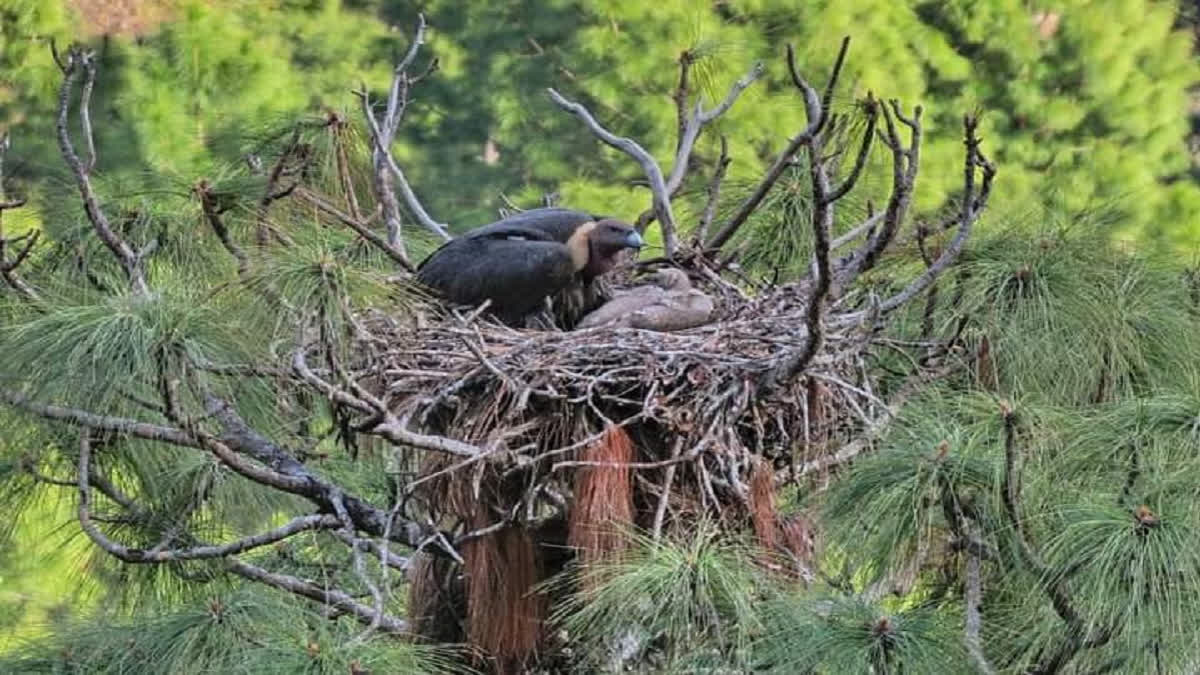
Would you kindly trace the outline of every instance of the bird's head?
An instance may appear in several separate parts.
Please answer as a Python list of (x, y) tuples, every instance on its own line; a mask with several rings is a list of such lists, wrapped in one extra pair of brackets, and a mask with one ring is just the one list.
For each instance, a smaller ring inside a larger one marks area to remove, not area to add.
[(627, 249), (640, 249), (644, 244), (642, 237), (632, 226), (615, 219), (602, 219), (582, 226), (569, 238), (568, 244), (577, 267), (589, 278), (594, 278), (610, 270), (616, 262), (616, 255)]
[(685, 291), (691, 289), (691, 283), (686, 273), (679, 269), (672, 267), (665, 267), (657, 270), (650, 278), (651, 283), (660, 288), (670, 291)]

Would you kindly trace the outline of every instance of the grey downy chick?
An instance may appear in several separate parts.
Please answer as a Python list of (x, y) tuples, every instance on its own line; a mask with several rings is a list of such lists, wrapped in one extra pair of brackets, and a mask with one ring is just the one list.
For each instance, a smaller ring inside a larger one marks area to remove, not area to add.
[(715, 308), (712, 299), (701, 291), (693, 289), (686, 274), (676, 268), (665, 268), (657, 271), (651, 278), (651, 285), (637, 286), (611, 300), (584, 317), (577, 328), (612, 327), (631, 327), (665, 332), (689, 328), (705, 324), (711, 319)]

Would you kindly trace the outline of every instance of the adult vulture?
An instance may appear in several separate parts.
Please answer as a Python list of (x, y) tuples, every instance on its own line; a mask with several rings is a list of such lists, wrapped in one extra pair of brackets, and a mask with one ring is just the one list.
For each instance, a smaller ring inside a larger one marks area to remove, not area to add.
[(642, 248), (643, 240), (631, 226), (618, 220), (564, 208), (540, 208), (522, 212), (474, 229), (444, 244), (418, 266), (417, 280), (451, 302), (473, 306), (491, 300), (491, 313), (508, 325), (522, 325), (529, 316), (545, 306), (547, 297), (559, 299), (558, 318), (569, 329), (579, 317), (599, 303), (592, 295), (592, 282), (613, 267), (621, 250)]

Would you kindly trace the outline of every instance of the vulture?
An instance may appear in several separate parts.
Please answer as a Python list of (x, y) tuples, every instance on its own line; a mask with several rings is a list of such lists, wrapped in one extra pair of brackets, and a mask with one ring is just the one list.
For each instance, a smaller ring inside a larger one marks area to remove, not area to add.
[(703, 292), (693, 289), (687, 276), (683, 271), (672, 268), (664, 268), (656, 272), (651, 279), (653, 285), (635, 287), (609, 301), (585, 316), (578, 324), (578, 329), (603, 326), (616, 327), (631, 327), (665, 332), (689, 328), (705, 324), (711, 319), (715, 308), (712, 299)]
[[(627, 249), (640, 249), (645, 243), (633, 227), (618, 220), (564, 208), (538, 208), (515, 214), (496, 222), (473, 229), (442, 245), (418, 266), (416, 279), (452, 303), (476, 306), (490, 299), (489, 311), (507, 325), (521, 326), (552, 297), (559, 301), (560, 323), (572, 324), (597, 303), (591, 282), (614, 267), (618, 254)], [(564, 317), (563, 311), (575, 315)]]

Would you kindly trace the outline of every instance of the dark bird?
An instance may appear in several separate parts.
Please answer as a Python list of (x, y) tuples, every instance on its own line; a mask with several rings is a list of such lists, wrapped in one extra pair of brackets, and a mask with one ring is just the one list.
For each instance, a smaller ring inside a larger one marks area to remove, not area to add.
[[(547, 298), (554, 297), (565, 300), (564, 294), (588, 296), (593, 281), (614, 266), (621, 250), (642, 248), (644, 240), (631, 226), (618, 220), (563, 208), (540, 208), (522, 212), (472, 230), (444, 244), (419, 265), (416, 279), (452, 303), (476, 306), (490, 299), (490, 312), (508, 325), (522, 325), (529, 316), (545, 306)], [(598, 302), (584, 300), (583, 306), (571, 307), (567, 323), (571, 323)]]
[(585, 316), (578, 324), (578, 329), (603, 326), (616, 327), (631, 327), (664, 332), (685, 329), (705, 324), (711, 320), (715, 307), (711, 298), (706, 294), (693, 288), (686, 274), (680, 270), (672, 268), (659, 269), (651, 278), (652, 285), (637, 286), (613, 298)]

